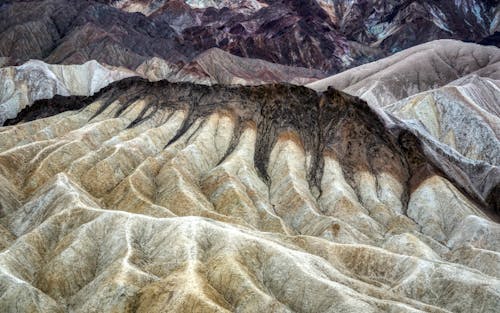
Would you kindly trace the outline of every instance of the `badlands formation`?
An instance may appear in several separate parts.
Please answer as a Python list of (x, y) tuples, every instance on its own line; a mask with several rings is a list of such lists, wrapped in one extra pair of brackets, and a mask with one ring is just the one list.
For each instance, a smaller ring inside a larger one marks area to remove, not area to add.
[(495, 0), (392, 1), (364, 0), (236, 0), (6, 0), (0, 2), (0, 313), (241, 312), (353, 313), (364, 312), (500, 313), (500, 48), (450, 40), (429, 40), (449, 38), (499, 46), (500, 6)]
[(212, 48), (200, 54), (190, 62), (180, 67), (160, 58), (153, 58), (146, 61), (136, 68), (137, 74), (151, 81), (167, 80), (173, 82), (194, 82), (198, 84), (212, 85), (213, 84), (230, 84), (253, 85), (284, 82), (298, 85), (302, 85), (316, 81), (320, 78), (326, 77), (321, 71), (297, 67), (287, 66), (269, 62), (258, 59), (246, 58), (236, 56), (217, 48)]
[[(21, 110), (30, 105), (37, 100), (46, 99), (50, 99), (56, 95), (67, 96), (90, 96), (104, 87), (113, 82), (124, 78), (137, 75), (136, 73), (122, 68), (119, 69), (103, 66), (95, 61), (90, 61), (81, 65), (61, 66), (63, 65), (49, 65), (37, 60), (32, 60), (20, 66), (5, 67), (0, 69), (0, 126), (7, 120), (15, 118)], [(47, 109), (46, 114), (50, 113)]]
[(421, 139), (408, 125), (356, 98), (330, 88), (321, 94), (305, 87), (278, 84), (258, 86), (207, 86), (188, 83), (151, 82), (135, 77), (113, 83), (91, 97), (61, 97), (37, 101), (0, 129), (0, 307), (5, 312), (455, 312), (498, 312), (500, 305), (500, 226), (494, 221), (498, 216), (498, 168), (490, 164), (472, 164), (449, 154), (433, 142)]
[(451, 40), (439, 40), (414, 47), (373, 63), (367, 64), (306, 85), (318, 91), (326, 90), (330, 86), (364, 99), (371, 105), (379, 108), (402, 119), (425, 139), (440, 144), (442, 149), (449, 150), (473, 161), (482, 161), (496, 166), (500, 166), (500, 49), (492, 46), (483, 46)]
[(293, 0), (281, 1), (269, 0), (42, 0), (1, 0), (0, 5), (0, 57), (10, 57), (21, 63), (31, 59), (38, 59), (53, 64), (79, 64), (92, 60), (115, 66), (123, 66), (133, 70), (146, 61), (156, 57), (181, 67), (211, 48), (217, 48), (239, 57), (254, 58), (284, 65), (319, 70), (331, 74), (375, 60), (413, 46), (433, 40), (445, 38), (499, 44), (500, 24), (500, 4), (494, 0)]
[[(7, 119), (15, 119), (20, 111), (37, 100), (50, 99), (56, 95), (65, 96), (90, 96), (115, 81), (134, 76), (141, 76), (151, 81), (168, 80), (172, 82), (193, 82), (206, 85), (221, 84), (232, 84), (255, 85), (267, 83), (284, 82), (300, 85), (312, 82), (324, 76), (321, 72), (302, 68), (298, 68), (276, 64), (256, 59), (243, 58), (232, 55), (219, 49), (214, 48), (202, 53), (191, 62), (181, 67), (159, 58), (153, 58), (146, 61), (133, 71), (124, 68), (102, 65), (95, 61), (89, 61), (81, 65), (57, 65), (47, 64), (38, 60), (31, 60), (19, 66), (8, 66), (0, 69), (0, 123), (0, 127)], [(53, 114), (50, 107), (46, 106), (42, 114)]]

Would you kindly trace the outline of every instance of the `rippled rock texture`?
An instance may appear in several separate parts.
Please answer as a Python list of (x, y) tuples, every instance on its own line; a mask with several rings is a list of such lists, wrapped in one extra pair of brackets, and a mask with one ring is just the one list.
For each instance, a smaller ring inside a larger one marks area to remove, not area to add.
[(167, 80), (171, 82), (191, 82), (208, 85), (217, 84), (227, 84), (256, 85), (268, 83), (289, 83), (297, 85), (302, 85), (313, 82), (326, 76), (322, 71), (282, 65), (264, 61), (260, 59), (245, 58), (236, 56), (217, 48), (212, 48), (202, 53), (196, 57), (190, 62), (182, 66), (177, 65), (160, 58), (153, 58), (146, 61), (135, 70), (139, 75), (146, 78), (151, 81)]
[[(36, 60), (31, 60), (19, 66), (0, 68), (0, 127), (7, 120), (16, 118), (19, 112), (37, 100), (44, 99), (50, 99), (56, 95), (67, 96), (90, 96), (104, 87), (115, 81), (132, 76), (140, 76), (152, 81), (157, 81), (166, 79), (172, 82), (193, 82), (206, 85), (225, 84), (255, 85), (274, 82), (286, 82), (301, 85), (314, 81), (323, 76), (320, 71), (297, 68), (270, 63), (262, 60), (237, 57), (221, 50), (215, 48), (206, 51), (189, 63), (182, 67), (176, 65), (159, 58), (153, 58), (143, 63), (134, 71), (129, 70), (122, 67), (114, 67), (102, 65), (95, 61), (90, 61), (80, 65), (52, 65)], [(39, 112), (37, 118), (53, 114), (55, 108), (46, 102), (43, 112)], [(74, 103), (70, 106), (65, 105), (66, 109), (79, 108), (78, 104)]]
[(335, 87), (353, 95), (359, 96), (370, 104), (398, 117), (403, 120), (426, 140), (433, 141), (459, 158), (467, 159), (472, 163), (485, 162), (496, 167), (500, 166), (500, 113), (499, 109), (500, 99), (500, 49), (495, 47), (485, 47), (473, 44), (449, 40), (440, 40), (421, 45), (405, 50), (390, 57), (352, 69), (336, 75), (311, 83), (309, 87), (318, 90), (325, 90), (329, 86)]
[(500, 6), (497, 1), (491, 0), (480, 1), (470, 0), (419, 1), (405, 0), (387, 0), (383, 1), (371, 0), (317, 0), (340, 29), (359, 42), (369, 43), (384, 49), (400, 50), (429, 41), (444, 38), (478, 41), (500, 31)]
[[(133, 77), (112, 84), (93, 97), (38, 101), (19, 115), (16, 124), (0, 128), (0, 301), (0, 305), (7, 312), (497, 312), (500, 305), (500, 227), (495, 221), (495, 207), (483, 201), (494, 192), (494, 176), (481, 194), (474, 188), (474, 174), (479, 175), (482, 168), (464, 168), (458, 176), (459, 163), (455, 164), (433, 146), (420, 140), (400, 121), (370, 108), (365, 102), (332, 89), (320, 95), (307, 88), (288, 85), (245, 87), (207, 86), (161, 82), (151, 83)], [(48, 105), (62, 112), (45, 118), (36, 118)], [(79, 102), (80, 109), (67, 110), (67, 102)], [(470, 177), (471, 184), (465, 184), (460, 175)]]

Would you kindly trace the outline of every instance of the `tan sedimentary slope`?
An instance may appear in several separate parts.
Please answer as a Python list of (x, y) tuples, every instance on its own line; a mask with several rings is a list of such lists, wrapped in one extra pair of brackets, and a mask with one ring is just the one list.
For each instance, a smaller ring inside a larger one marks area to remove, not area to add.
[(388, 58), (347, 71), (343, 73), (306, 85), (317, 90), (323, 90), (330, 85), (362, 98), (374, 107), (380, 107), (403, 120), (429, 141), (434, 141), (444, 149), (450, 149), (474, 162), (485, 162), (495, 165), (500, 165), (500, 110), (500, 48), (488, 47), (448, 40), (441, 40), (409, 49)]
[(485, 46), (453, 40), (437, 40), (410, 48), (386, 58), (351, 69), (341, 73), (306, 85), (313, 89), (321, 91), (325, 90), (330, 86), (359, 97), (375, 105), (383, 107), (420, 92), (441, 87), (451, 82), (471, 74), (500, 80), (500, 49), (493, 46)]
[(301, 85), (314, 81), (324, 76), (320, 71), (286, 66), (255, 59), (242, 58), (230, 54), (219, 49), (214, 48), (203, 53), (186, 65), (180, 66), (159, 58), (153, 58), (146, 61), (133, 71), (120, 67), (113, 67), (101, 64), (95, 61), (90, 61), (81, 65), (55, 65), (36, 60), (31, 60), (20, 66), (0, 68), (0, 126), (7, 120), (15, 118), (20, 111), (37, 100), (44, 99), (49, 99), (56, 95), (69, 96), (89, 96), (115, 81), (132, 76), (143, 76), (151, 81), (166, 80), (173, 82), (191, 82), (208, 85), (217, 84), (231, 84), (254, 85), (266, 83), (286, 82)]
[[(321, 96), (306, 88), (281, 85), (250, 87), (212, 87), (188, 84), (150, 83), (135, 79), (127, 79), (111, 85), (94, 97), (82, 99), (81, 109), (0, 128), (0, 285), (0, 307), (6, 312), (497, 312), (500, 305), (500, 226), (485, 215), (478, 203), (462, 193), (469, 187), (453, 184), (453, 173), (442, 173), (422, 143), (402, 127), (392, 125), (390, 129), (364, 102), (331, 89)], [(70, 99), (60, 98), (36, 103), (18, 117), (21, 121), (33, 118), (49, 104), (62, 110)]]
[(115, 81), (128, 77), (136, 75), (134, 72), (121, 68), (108, 68), (94, 61), (90, 61), (81, 65), (52, 65), (36, 60), (31, 60), (20, 66), (6, 67), (0, 69), (0, 126), (8, 119), (15, 118), (19, 112), (27, 106), (31, 105), (34, 101), (42, 99), (49, 99), (56, 95), (69, 96), (73, 95), (78, 96), (88, 96), (93, 94), (109, 84)]
[(212, 48), (202, 53), (190, 62), (180, 67), (165, 60), (158, 58), (149, 59), (139, 66), (136, 70), (141, 76), (145, 77), (151, 81), (156, 81), (166, 79), (172, 82), (192, 82), (209, 85), (216, 84), (229, 84), (256, 85), (260, 84), (285, 82), (299, 85), (303, 85), (317, 80), (325, 76), (323, 72), (310, 69), (288, 66), (273, 63), (258, 59), (238, 57), (222, 50), (217, 48)]
[(450, 147), (469, 159), (484, 161), (500, 167), (500, 81), (474, 75), (469, 75), (465, 77), (440, 88), (416, 94), (385, 107), (383, 109), (410, 123), (416, 123), (415, 127), (430, 138), (434, 138), (445, 145)]

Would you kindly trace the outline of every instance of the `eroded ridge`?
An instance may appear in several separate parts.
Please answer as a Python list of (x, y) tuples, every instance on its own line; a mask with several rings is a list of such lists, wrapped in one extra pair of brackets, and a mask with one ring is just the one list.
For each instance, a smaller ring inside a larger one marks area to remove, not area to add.
[[(465, 171), (393, 120), (391, 125), (362, 101), (331, 89), (320, 95), (307, 88), (288, 85), (248, 87), (205, 86), (129, 79), (113, 84), (91, 98), (57, 98), (36, 103), (0, 130), (0, 306), (7, 312), (496, 312), (500, 303), (500, 226), (492, 220), (496, 207), (483, 200), (496, 196), (494, 180), (479, 194)], [(46, 104), (60, 114), (36, 118)]]

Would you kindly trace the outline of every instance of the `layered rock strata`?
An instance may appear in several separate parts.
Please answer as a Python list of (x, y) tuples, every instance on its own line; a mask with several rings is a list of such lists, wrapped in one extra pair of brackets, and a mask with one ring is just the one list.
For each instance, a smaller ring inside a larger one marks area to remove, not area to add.
[(500, 117), (499, 107), (500, 99), (500, 49), (495, 47), (483, 47), (478, 45), (449, 40), (440, 40), (411, 48), (384, 59), (355, 68), (347, 71), (312, 83), (306, 86), (321, 91), (331, 86), (360, 97), (375, 107), (379, 107), (403, 120), (423, 137), (460, 158), (468, 159), (472, 163), (484, 162), (498, 167), (500, 163)]
[(81, 65), (71, 65), (67, 66), (59, 65), (50, 65), (37, 60), (31, 60), (20, 66), (16, 66), (0, 68), (0, 126), (7, 120), (15, 118), (19, 112), (37, 100), (46, 99), (50, 99), (56, 95), (67, 96), (90, 96), (109, 84), (120, 79), (137, 75), (137, 74), (129, 70), (122, 68), (113, 68), (104, 66), (93, 60)]
[[(461, 169), (472, 185), (458, 175), (460, 166), (417, 137), (399, 121), (370, 108), (365, 102), (332, 89), (320, 95), (304, 87), (281, 85), (246, 87), (207, 86), (161, 82), (151, 83), (133, 77), (110, 85), (91, 98), (66, 98), (38, 101), (0, 129), (0, 249), (0, 306), (7, 312), (422, 312), (496, 312), (500, 304), (500, 227), (493, 220), (494, 206), (483, 201), (495, 192), (494, 176), (480, 194), (474, 186), (474, 173), (480, 177), (482, 168)], [(49, 106), (58, 114), (39, 116)]]
[(173, 82), (191, 82), (208, 85), (217, 84), (230, 84), (253, 85), (272, 83), (290, 83), (298, 85), (302, 85), (316, 81), (326, 76), (322, 71), (282, 65), (264, 61), (259, 59), (237, 57), (229, 53), (217, 48), (212, 48), (200, 54), (187, 64), (180, 66), (159, 58), (153, 58), (146, 61), (135, 69), (137, 73), (151, 81), (166, 80)]
[(251, 0), (228, 1), (154, 0), (36, 0), (24, 1), (4, 0), (0, 6), (0, 57), (10, 57), (22, 63), (30, 59), (40, 59), (50, 63), (78, 64), (93, 60), (106, 64), (134, 69), (151, 58), (158, 57), (178, 66), (185, 65), (202, 53), (212, 48), (219, 48), (236, 56), (263, 60), (289, 66), (310, 68), (333, 74), (383, 57), (413, 46), (436, 39), (447, 38), (499, 45), (496, 39), (500, 29), (500, 5), (493, 0), (389, 1), (360, 0), (352, 1), (322, 0), (257, 1)]

